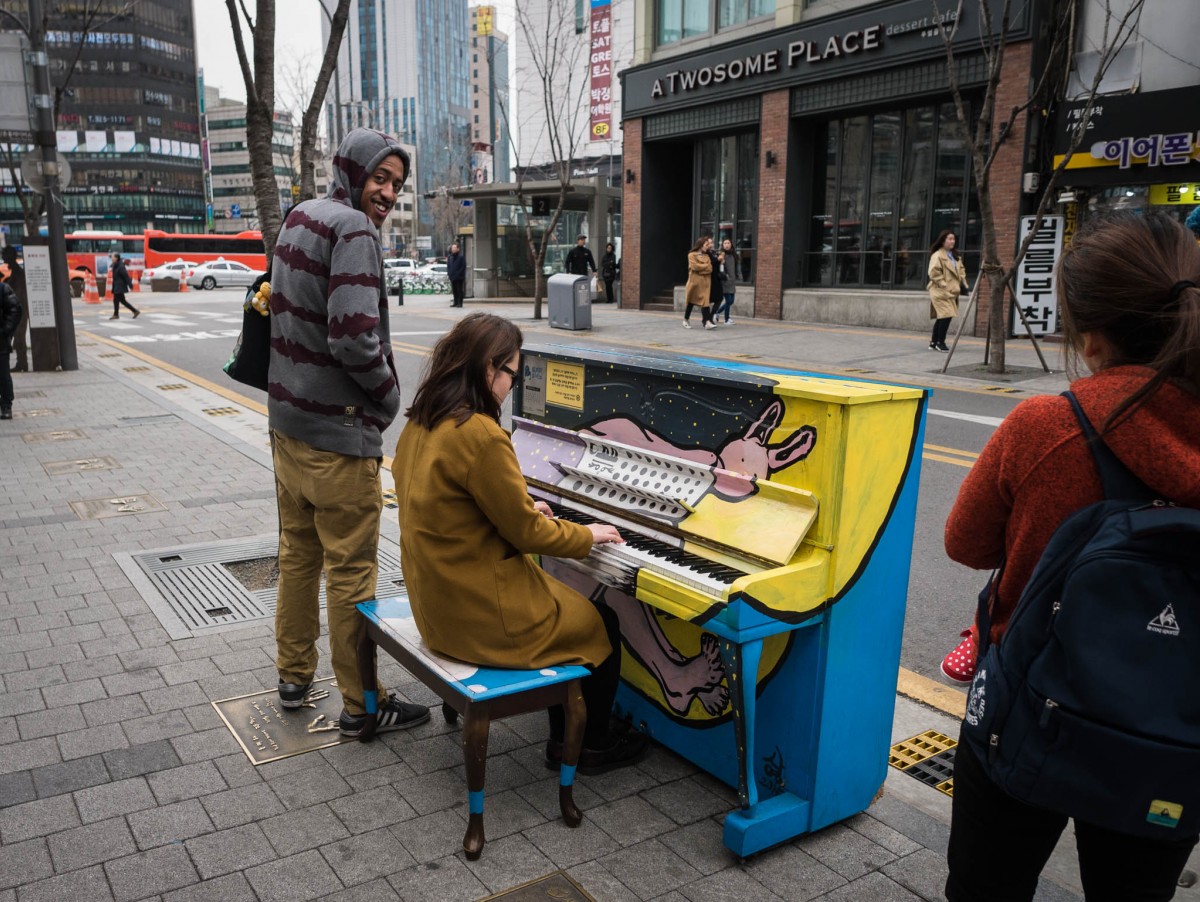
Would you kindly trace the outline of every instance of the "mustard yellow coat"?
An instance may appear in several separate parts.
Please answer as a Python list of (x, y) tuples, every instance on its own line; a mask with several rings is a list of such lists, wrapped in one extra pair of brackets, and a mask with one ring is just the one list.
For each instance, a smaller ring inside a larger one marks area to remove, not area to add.
[(712, 262), (710, 257), (705, 253), (701, 251), (689, 253), (688, 258), (689, 273), (685, 290), (686, 303), (705, 308), (710, 305)]
[(966, 281), (966, 272), (960, 256), (952, 262), (944, 247), (939, 249), (931, 255), (928, 267), (929, 291), (931, 306), (931, 319), (948, 318), (956, 316), (958, 312), (958, 303), (961, 287)]
[(430, 431), (409, 421), (399, 439), (392, 469), (397, 493), (402, 567), (415, 622), (425, 642), (438, 653), (470, 663), (528, 670), (559, 664), (596, 665), (612, 653), (600, 616), (587, 599), (543, 571), (528, 555), (538, 553), (562, 557), (585, 558), (592, 545), (591, 531), (579, 524), (547, 518), (534, 509), (509, 436), (493, 419), (477, 413), (459, 427), (448, 417)]

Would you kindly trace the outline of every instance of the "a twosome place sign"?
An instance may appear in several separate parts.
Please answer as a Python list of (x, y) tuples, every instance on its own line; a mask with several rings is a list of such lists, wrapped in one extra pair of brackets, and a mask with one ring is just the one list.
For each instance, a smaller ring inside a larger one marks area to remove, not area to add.
[[(831, 16), (729, 42), (621, 72), (623, 115), (627, 119), (701, 102), (735, 97), (834, 76), (882, 64), (891, 65), (945, 54), (943, 28), (952, 35), (952, 44), (967, 49), (978, 47), (980, 36), (980, 5), (974, 2), (963, 4), (961, 15), (954, 0), (907, 0), (882, 9), (878, 7), (845, 15)], [(1025, 39), (1029, 34), (1029, 13), (1023, 5), (1010, 26), (1009, 40)], [(986, 0), (994, 14), (1002, 6), (1001, 0)]]

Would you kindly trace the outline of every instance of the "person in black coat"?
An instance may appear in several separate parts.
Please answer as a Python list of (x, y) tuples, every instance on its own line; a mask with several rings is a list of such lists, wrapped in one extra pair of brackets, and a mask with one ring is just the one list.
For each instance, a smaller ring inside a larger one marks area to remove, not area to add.
[(565, 258), (565, 266), (567, 273), (577, 275), (588, 275), (589, 271), (596, 274), (597, 269), (594, 258), (590, 250), (586, 246), (586, 236), (580, 235), (577, 239), (577, 245), (569, 251)]
[(0, 283), (0, 419), (12, 419), (12, 406), (14, 398), (14, 391), (10, 368), (11, 343), (21, 323), (23, 314), (20, 302), (11, 287), (6, 283)]
[(16, 353), (16, 364), (13, 371), (30, 371), (25, 327), (29, 316), (25, 274), (22, 265), (18, 261), (17, 249), (7, 244), (0, 253), (0, 258), (8, 266), (9, 274), (5, 280), (15, 293), (22, 309), (22, 321), (18, 324), (13, 341), (13, 346)]
[(451, 243), (447, 260), (447, 276), (450, 282), (452, 290), (452, 307), (463, 307), (466, 270), (465, 256), (457, 243)]
[(119, 319), (119, 312), (122, 304), (134, 313), (132, 318), (136, 319), (140, 314), (140, 310), (132, 306), (126, 299), (126, 293), (132, 289), (132, 280), (129, 275), (124, 261), (119, 253), (113, 253), (109, 276), (112, 283), (112, 288), (114, 308), (114, 313), (111, 319)]
[(620, 277), (620, 260), (616, 257), (614, 244), (610, 242), (606, 246), (606, 250), (601, 259), (600, 268), (600, 273), (605, 285), (605, 303), (611, 303), (615, 301), (614, 284)]

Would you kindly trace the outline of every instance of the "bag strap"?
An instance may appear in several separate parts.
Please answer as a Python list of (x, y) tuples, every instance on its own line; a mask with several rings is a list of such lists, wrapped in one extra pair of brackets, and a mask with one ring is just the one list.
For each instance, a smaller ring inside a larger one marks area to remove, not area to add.
[(1069, 390), (1062, 393), (1069, 403), (1081, 427), (1086, 443), (1096, 465), (1106, 499), (1140, 499), (1152, 500), (1158, 496), (1151, 490), (1124, 465), (1119, 460), (1099, 435), (1084, 412), (1076, 396)]

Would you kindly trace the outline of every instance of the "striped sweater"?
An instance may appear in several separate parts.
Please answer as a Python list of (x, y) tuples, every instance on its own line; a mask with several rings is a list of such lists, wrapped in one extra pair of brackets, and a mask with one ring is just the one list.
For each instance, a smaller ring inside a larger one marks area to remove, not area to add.
[(320, 449), (356, 457), (382, 457), (382, 434), (398, 414), (401, 400), (391, 347), (387, 303), (382, 276), (382, 251), (377, 229), (360, 207), (363, 185), (383, 160), (392, 153), (402, 157), (408, 172), (408, 156), (391, 137), (368, 129), (355, 129), (345, 138), (335, 158), (329, 196), (304, 202), (290, 211), (278, 238), (271, 269), (271, 348), (268, 394), (269, 427)]

